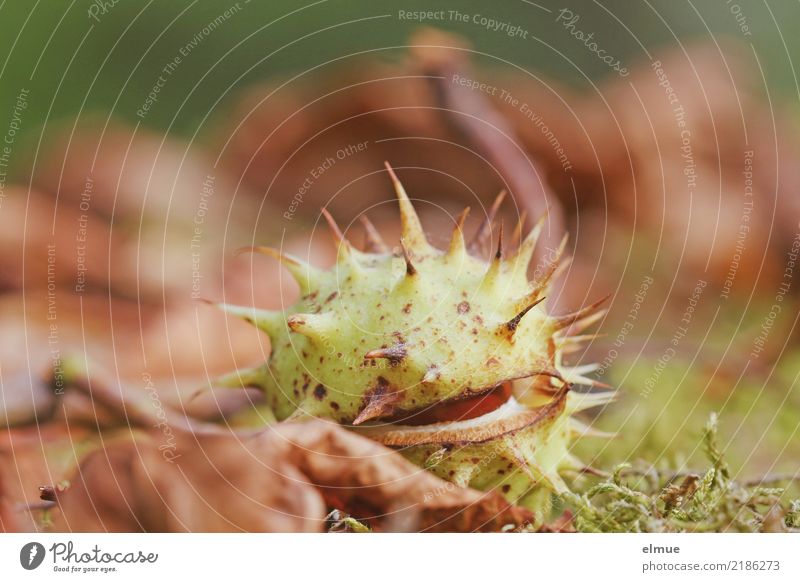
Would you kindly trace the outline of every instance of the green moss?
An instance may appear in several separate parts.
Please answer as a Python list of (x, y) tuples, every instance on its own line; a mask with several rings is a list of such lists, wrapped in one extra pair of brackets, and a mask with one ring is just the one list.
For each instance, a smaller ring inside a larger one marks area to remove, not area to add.
[(574, 512), (574, 526), (579, 532), (719, 532), (726, 531), (751, 532), (796, 530), (800, 524), (800, 501), (786, 501), (787, 491), (785, 487), (769, 487), (756, 483), (746, 483), (733, 479), (727, 462), (718, 442), (718, 423), (716, 415), (712, 413), (702, 435), (702, 449), (709, 467), (702, 473), (677, 473), (660, 469), (644, 463), (618, 465), (609, 479), (589, 487), (584, 493), (564, 493), (561, 500)]

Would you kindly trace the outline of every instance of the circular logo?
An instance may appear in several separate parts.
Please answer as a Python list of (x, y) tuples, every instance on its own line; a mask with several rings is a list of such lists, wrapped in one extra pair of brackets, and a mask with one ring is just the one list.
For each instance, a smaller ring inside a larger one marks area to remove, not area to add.
[(37, 542), (30, 542), (23, 546), (20, 552), (20, 562), (23, 568), (27, 570), (33, 570), (40, 566), (44, 559), (46, 554), (44, 546)]

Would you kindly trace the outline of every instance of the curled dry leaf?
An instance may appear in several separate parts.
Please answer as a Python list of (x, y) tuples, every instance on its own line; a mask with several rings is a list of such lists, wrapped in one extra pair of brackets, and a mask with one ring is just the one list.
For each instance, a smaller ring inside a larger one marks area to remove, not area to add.
[(59, 509), (54, 511), (51, 529), (57, 531), (236, 531), (323, 532), (330, 508), (339, 509), (379, 531), (498, 531), (504, 527), (522, 527), (533, 517), (526, 510), (510, 506), (497, 495), (457, 488), (410, 464), (398, 454), (336, 425), (316, 420), (303, 423), (285, 423), (262, 432), (249, 434), (180, 435), (168, 446), (160, 433), (142, 433), (116, 442), (87, 456), (71, 480), (72, 486), (59, 496)]

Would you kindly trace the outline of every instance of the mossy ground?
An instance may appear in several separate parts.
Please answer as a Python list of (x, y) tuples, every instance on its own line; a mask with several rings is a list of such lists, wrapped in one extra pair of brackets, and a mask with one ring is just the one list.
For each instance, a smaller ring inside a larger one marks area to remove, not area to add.
[(791, 499), (796, 492), (796, 480), (781, 476), (749, 481), (735, 479), (718, 442), (718, 417), (712, 413), (702, 432), (700, 447), (706, 460), (705, 467), (696, 472), (660, 469), (643, 461), (618, 465), (608, 479), (585, 488), (581, 493), (568, 493), (560, 497), (560, 502), (574, 512), (573, 526), (579, 531), (588, 532), (775, 532), (800, 531), (800, 499)]

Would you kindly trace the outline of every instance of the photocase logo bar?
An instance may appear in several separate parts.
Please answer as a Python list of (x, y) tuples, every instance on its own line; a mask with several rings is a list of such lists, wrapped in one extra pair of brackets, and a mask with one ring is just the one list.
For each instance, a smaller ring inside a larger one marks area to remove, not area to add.
[(46, 551), (43, 545), (37, 542), (29, 542), (23, 546), (20, 552), (20, 563), (23, 568), (27, 570), (33, 570), (41, 565), (46, 555)]
[(20, 565), (26, 570), (33, 570), (42, 565), (45, 560), (49, 556), (51, 565), (47, 567), (55, 572), (80, 573), (104, 573), (118, 572), (122, 568), (156, 563), (160, 557), (158, 553), (139, 550), (104, 550), (97, 544), (89, 548), (77, 548), (72, 541), (54, 543), (47, 549), (40, 542), (29, 542), (22, 546), (19, 556)]

